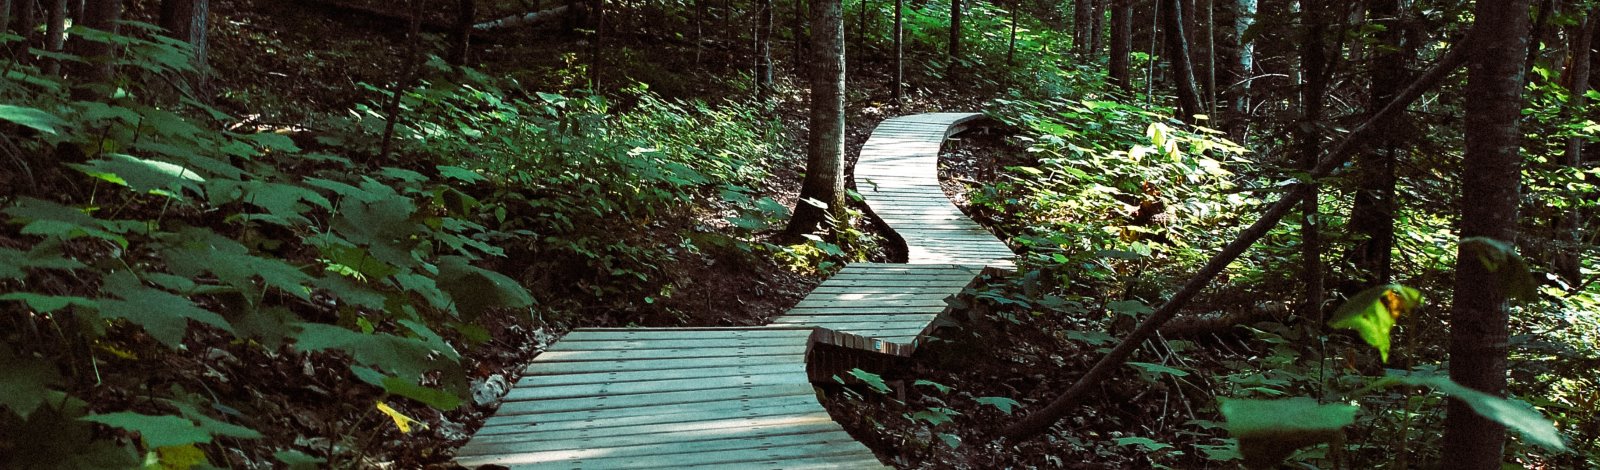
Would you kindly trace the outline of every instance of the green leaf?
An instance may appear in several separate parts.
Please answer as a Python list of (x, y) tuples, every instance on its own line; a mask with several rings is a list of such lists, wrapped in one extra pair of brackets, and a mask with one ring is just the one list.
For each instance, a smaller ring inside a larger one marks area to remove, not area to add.
[(72, 166), (91, 176), (141, 192), (176, 190), (180, 188), (188, 188), (198, 192), (200, 188), (198, 184), (207, 181), (196, 172), (175, 164), (113, 153), (104, 155), (101, 159), (93, 160), (86, 164)]
[(61, 384), (61, 378), (55, 366), (48, 362), (31, 358), (14, 356), (9, 347), (0, 347), (0, 405), (9, 408), (20, 416), (25, 419), (46, 400), (48, 388)]
[(67, 123), (54, 115), (35, 108), (0, 104), (0, 120), (11, 122), (26, 127), (31, 128), (43, 133), (51, 135), (58, 135), (61, 127), (66, 127)]
[(1173, 445), (1155, 441), (1149, 438), (1143, 437), (1124, 437), (1115, 439), (1116, 444), (1120, 446), (1138, 446), (1147, 452), (1154, 452), (1174, 447)]
[(952, 387), (926, 380), (919, 379), (914, 382), (912, 386), (925, 386), (932, 387), (939, 391), (942, 395), (948, 393), (952, 390)]
[(301, 331), (295, 336), (297, 349), (304, 352), (336, 350), (349, 354), (357, 365), (374, 365), (391, 374), (404, 378), (418, 378), (426, 371), (440, 369), (449, 364), (446, 359), (439, 359), (433, 348), (423, 341), (386, 334), (364, 334), (333, 325), (317, 323), (300, 323)]
[(23, 292), (0, 294), (0, 301), (20, 301), (26, 303), (32, 309), (42, 313), (51, 313), (71, 305), (77, 305), (91, 309), (98, 309), (98, 303), (87, 298), (72, 296), (57, 296)]
[(452, 393), (432, 388), (420, 386), (408, 380), (395, 377), (384, 377), (381, 381), (381, 385), (388, 393), (412, 399), (444, 411), (449, 411), (458, 408), (462, 402), (461, 398)]
[(1398, 318), (1421, 305), (1422, 299), (1420, 291), (1397, 284), (1391, 284), (1367, 289), (1353, 296), (1335, 311), (1329, 323), (1332, 327), (1354, 330), (1367, 343), (1377, 349), (1383, 362), (1387, 362), (1391, 342), (1390, 333)]
[(1347, 404), (1320, 404), (1307, 396), (1280, 400), (1222, 399), (1219, 409), (1226, 421), (1230, 434), (1239, 441), (1239, 449), (1244, 458), (1246, 467), (1253, 469), (1275, 468), (1284, 459), (1300, 448), (1338, 439), (1343, 428), (1353, 423), (1358, 407)]
[(868, 385), (872, 389), (878, 393), (885, 394), (891, 391), (891, 390), (880, 375), (867, 372), (858, 368), (848, 370), (848, 374)]
[(1510, 298), (1526, 301), (1534, 301), (1538, 299), (1538, 286), (1527, 263), (1518, 253), (1515, 246), (1503, 241), (1485, 237), (1469, 237), (1461, 240), (1459, 245), (1460, 255), (1462, 259), (1477, 258), (1488, 271), (1496, 274), (1500, 283), (1499, 287)]
[(1109, 311), (1122, 315), (1134, 316), (1145, 315), (1155, 311), (1143, 302), (1135, 300), (1122, 300), (1120, 301), (1107, 302), (1106, 306)]
[(959, 414), (949, 408), (932, 407), (909, 414), (911, 419), (925, 421), (932, 426), (938, 426), (947, 423), (953, 422), (952, 415)]
[(107, 276), (101, 291), (118, 297), (118, 299), (105, 298), (98, 300), (102, 315), (109, 318), (121, 318), (143, 327), (151, 336), (169, 347), (176, 348), (187, 332), (189, 319), (232, 332), (232, 328), (223, 317), (213, 312), (200, 308), (184, 297), (142, 286), (134, 275), (126, 271), (119, 271)]
[(436, 167), (441, 176), (462, 181), (468, 183), (474, 183), (488, 180), (484, 176), (471, 170), (455, 166), (448, 166), (442, 165)]
[(5, 213), (12, 216), (14, 221), (27, 223), (21, 230), (21, 234), (46, 236), (64, 240), (87, 236), (111, 241), (126, 249), (128, 243), (125, 238), (108, 230), (106, 223), (87, 214), (77, 208), (53, 202), (29, 198), (21, 198), (11, 207), (5, 209)]
[(981, 405), (993, 406), (1006, 415), (1011, 415), (1016, 407), (1020, 407), (1020, 403), (1010, 398), (1002, 397), (977, 397), (976, 402)]
[(501, 307), (510, 308), (524, 308), (532, 305), (533, 300), (530, 294), (513, 279), (495, 272), (470, 265), (466, 258), (458, 256), (447, 256), (441, 258), (438, 264), (439, 272), (436, 285), (453, 299), (457, 310), (470, 318), (474, 318), (491, 308)]
[(1548, 449), (1560, 451), (1567, 448), (1559, 432), (1550, 421), (1524, 403), (1496, 396), (1461, 385), (1445, 377), (1435, 376), (1391, 376), (1379, 380), (1367, 388), (1380, 388), (1399, 384), (1431, 387), (1446, 395), (1457, 399), (1467, 404), (1478, 414), (1516, 431), (1532, 442)]
[(950, 433), (937, 433), (937, 435), (943, 443), (952, 448), (958, 448), (962, 442), (960, 436)]
[(1140, 362), (1133, 362), (1129, 361), (1127, 364), (1141, 370), (1143, 373), (1172, 375), (1179, 377), (1188, 376), (1189, 372), (1159, 364)]
[(320, 467), (319, 465), (325, 463), (325, 459), (318, 457), (314, 457), (296, 450), (284, 450), (273, 453), (274, 458), (280, 462), (288, 466), (289, 470), (314, 470)]
[(210, 442), (213, 437), (192, 421), (178, 416), (161, 415), (157, 416), (128, 412), (119, 412), (115, 413), (90, 415), (80, 418), (81, 420), (99, 423), (136, 433), (143, 437), (147, 447), (153, 448)]

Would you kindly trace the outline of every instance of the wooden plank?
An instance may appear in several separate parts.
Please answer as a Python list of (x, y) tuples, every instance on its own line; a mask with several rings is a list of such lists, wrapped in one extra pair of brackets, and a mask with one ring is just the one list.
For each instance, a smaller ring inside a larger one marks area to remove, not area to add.
[(561, 450), (618, 447), (736, 437), (745, 432), (770, 428), (793, 428), (786, 430), (769, 430), (770, 433), (824, 432), (841, 430), (819, 404), (809, 412), (774, 416), (738, 417), (706, 421), (658, 424), (596, 429), (582, 428), (558, 431), (500, 434), (474, 440), (457, 455), (478, 455), (504, 453), (509, 450), (520, 452), (541, 452)]
[(603, 428), (674, 423), (694, 423), (734, 417), (752, 418), (798, 414), (813, 412), (820, 406), (812, 397), (793, 397), (796, 403), (780, 406), (743, 407), (724, 409), (706, 409), (690, 412), (663, 414), (624, 416), (613, 416), (609, 414), (590, 414), (588, 419), (559, 421), (546, 421), (544, 415), (520, 415), (497, 420), (492, 419), (476, 432), (477, 436)]
[(805, 357), (803, 353), (796, 354), (776, 356), (747, 356), (700, 358), (690, 361), (675, 359), (650, 359), (607, 361), (569, 362), (539, 362), (536, 357), (535, 362), (524, 369), (524, 375), (587, 374), (591, 373), (657, 370), (670, 370), (732, 366), (746, 366), (751, 365), (804, 363)]
[(932, 322), (938, 314), (911, 314), (853, 315), (828, 315), (804, 316), (791, 314), (779, 317), (773, 322), (784, 324), (812, 324), (832, 328), (830, 324), (843, 323), (881, 322), (885, 328), (892, 328), (906, 323), (925, 324)]
[(810, 330), (798, 329), (783, 330), (779, 329), (763, 329), (758, 327), (733, 330), (712, 330), (686, 329), (682, 330), (638, 329), (608, 329), (604, 330), (592, 329), (584, 329), (576, 330), (561, 338), (560, 342), (573, 341), (602, 341), (658, 339), (685, 339), (736, 338), (803, 338), (810, 334)]
[(928, 300), (929, 301), (942, 301), (951, 296), (947, 294), (927, 293), (866, 293), (860, 292), (840, 293), (814, 292), (806, 297), (804, 301), (818, 302), (839, 301), (871, 301), (875, 302)]
[(841, 288), (854, 287), (902, 287), (915, 288), (938, 287), (965, 287), (969, 282), (948, 279), (940, 280), (910, 280), (880, 278), (876, 279), (831, 279), (824, 282), (821, 286)]
[(805, 336), (772, 338), (709, 338), (687, 339), (661, 338), (638, 340), (612, 340), (576, 341), (570, 342), (562, 341), (550, 346), (546, 352), (565, 351), (575, 351), (667, 349), (744, 347), (803, 343), (810, 333)]
[(879, 306), (857, 307), (800, 307), (788, 310), (788, 314), (795, 315), (830, 315), (893, 314), (939, 313), (944, 311), (949, 305), (941, 305), (939, 306), (901, 307)]
[(675, 369), (570, 374), (556, 375), (536, 375), (523, 377), (516, 383), (516, 387), (539, 387), (598, 383), (632, 382), (684, 378), (733, 376), (791, 372), (797, 369), (803, 371), (805, 365), (803, 361), (766, 364), (714, 367), (702, 367)]
[(552, 386), (516, 387), (509, 391), (504, 399), (508, 401), (561, 399), (587, 397), (604, 397), (637, 394), (716, 389), (741, 386), (770, 385), (793, 383), (805, 383), (803, 370), (798, 374), (788, 371), (780, 373), (656, 380), (652, 381), (642, 381)]
[(525, 427), (529, 422), (553, 425), (560, 423), (603, 423), (609, 420), (644, 419), (653, 419), (657, 422), (681, 422), (696, 421), (688, 417), (697, 416), (707, 419), (716, 419), (722, 416), (739, 416), (766, 408), (779, 408), (797, 406), (818, 406), (814, 393), (705, 402), (697, 402), (642, 406), (541, 413), (506, 414), (502, 411), (486, 421), (485, 427), (518, 425)]
[(830, 456), (849, 456), (872, 455), (842, 431), (826, 432), (791, 432), (784, 434), (769, 432), (751, 436), (727, 436), (720, 439), (706, 439), (688, 442), (660, 443), (614, 448), (574, 449), (559, 451), (523, 452), (511, 455), (491, 455), (470, 459), (472, 465), (498, 464), (518, 468), (550, 468), (573, 469), (610, 468), (647, 468), (651, 466), (679, 468), (717, 463), (724, 464), (748, 463), (754, 461), (782, 461), (809, 455)]
[(945, 300), (904, 300), (884, 301), (862, 300), (830, 301), (816, 301), (802, 300), (795, 308), (834, 307), (941, 307), (946, 305)]
[(539, 355), (536, 359), (543, 362), (608, 361), (666, 359), (681, 359), (738, 356), (767, 356), (801, 354), (806, 352), (806, 344), (791, 345), (740, 347), (722, 347), (632, 350), (572, 351), (548, 351)]
[(524, 401), (506, 401), (496, 413), (502, 414), (526, 414), (609, 409), (729, 400), (735, 400), (792, 395), (809, 395), (814, 393), (810, 384), (781, 384), (752, 386), (715, 390), (626, 395), (614, 397)]

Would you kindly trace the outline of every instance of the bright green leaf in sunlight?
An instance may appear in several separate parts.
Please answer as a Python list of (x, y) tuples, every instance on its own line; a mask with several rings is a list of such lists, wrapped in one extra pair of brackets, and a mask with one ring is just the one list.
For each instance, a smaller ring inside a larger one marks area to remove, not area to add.
[(191, 443), (177, 446), (158, 447), (151, 455), (152, 459), (147, 459), (147, 464), (143, 467), (148, 470), (188, 470), (209, 463), (204, 452)]
[(1320, 443), (1334, 441), (1341, 438), (1343, 428), (1353, 423), (1357, 407), (1349, 404), (1320, 404), (1307, 396), (1280, 400), (1222, 399), (1219, 409), (1226, 421), (1230, 434), (1239, 441), (1239, 448), (1247, 468), (1256, 469), (1276, 468), (1279, 463), (1298, 449)]
[(880, 375), (864, 371), (858, 368), (852, 369), (847, 373), (866, 384), (875, 391), (879, 393), (887, 393), (891, 390)]
[(59, 128), (66, 126), (66, 122), (51, 114), (38, 109), (11, 105), (0, 105), (0, 119), (33, 129), (46, 134), (55, 135), (59, 133)]
[(172, 190), (176, 187), (187, 187), (198, 190), (198, 184), (206, 180), (192, 170), (170, 163), (140, 158), (122, 154), (107, 154), (101, 159), (93, 160), (86, 164), (72, 166), (91, 176), (141, 192)]
[(1533, 443), (1552, 450), (1565, 450), (1566, 447), (1560, 434), (1551, 422), (1523, 402), (1506, 399), (1466, 387), (1441, 376), (1391, 376), (1379, 380), (1366, 388), (1374, 389), (1397, 385), (1425, 386), (1433, 388), (1446, 395), (1458, 399), (1467, 404), (1477, 413), (1518, 432)]
[(1512, 245), (1503, 241), (1485, 237), (1470, 237), (1460, 240), (1460, 256), (1464, 258), (1470, 256), (1478, 259), (1488, 271), (1496, 274), (1500, 282), (1500, 287), (1508, 297), (1525, 301), (1537, 300), (1538, 284), (1534, 279), (1526, 262)]
[(1391, 284), (1367, 289), (1353, 296), (1335, 311), (1329, 325), (1333, 327), (1354, 330), (1366, 342), (1378, 350), (1383, 361), (1387, 362), (1390, 346), (1390, 333), (1398, 318), (1416, 309), (1422, 302), (1421, 291), (1397, 284)]

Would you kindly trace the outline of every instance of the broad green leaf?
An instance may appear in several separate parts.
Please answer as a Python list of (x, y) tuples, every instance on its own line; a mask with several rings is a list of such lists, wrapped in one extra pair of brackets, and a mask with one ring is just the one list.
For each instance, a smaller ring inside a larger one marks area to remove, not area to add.
[(508, 308), (524, 308), (532, 305), (533, 300), (530, 294), (514, 280), (499, 273), (470, 265), (466, 258), (458, 256), (447, 256), (441, 258), (438, 264), (437, 286), (453, 299), (457, 310), (469, 318), (475, 318), (491, 308), (501, 307)]
[(1121, 300), (1106, 303), (1107, 310), (1120, 315), (1134, 316), (1145, 315), (1155, 311), (1143, 302), (1135, 300)]
[(1510, 298), (1526, 301), (1534, 301), (1538, 299), (1538, 286), (1529, 267), (1513, 245), (1500, 240), (1484, 237), (1469, 237), (1461, 240), (1459, 248), (1462, 259), (1475, 258), (1489, 271), (1496, 274), (1500, 283), (1499, 287)]
[(1379, 380), (1367, 388), (1379, 388), (1399, 384), (1431, 387), (1446, 395), (1460, 400), (1470, 406), (1476, 413), (1516, 431), (1532, 442), (1548, 449), (1561, 451), (1567, 448), (1559, 432), (1552, 423), (1526, 404), (1493, 395), (1466, 387), (1445, 377), (1435, 376), (1391, 376)]
[(487, 178), (476, 172), (461, 167), (440, 165), (436, 167), (441, 176), (462, 181), (468, 183), (474, 183), (488, 180)]
[(1020, 407), (1020, 403), (1010, 398), (1002, 397), (979, 397), (975, 399), (978, 404), (992, 406), (1007, 415), (1011, 415), (1016, 407)]
[(1189, 375), (1189, 372), (1159, 364), (1142, 362), (1130, 362), (1126, 363), (1146, 373), (1171, 375), (1181, 377)]
[(1354, 330), (1367, 343), (1377, 349), (1383, 362), (1387, 362), (1391, 342), (1390, 333), (1398, 318), (1409, 313), (1421, 305), (1422, 299), (1420, 291), (1397, 284), (1391, 284), (1367, 289), (1356, 294), (1335, 311), (1329, 323), (1331, 327)]
[(870, 388), (879, 393), (889, 393), (891, 390), (880, 375), (867, 372), (858, 368), (849, 370), (847, 373), (871, 387)]
[(408, 380), (395, 377), (384, 377), (381, 382), (382, 387), (389, 393), (411, 399), (444, 411), (449, 411), (458, 408), (461, 403), (461, 398), (452, 393), (432, 388), (420, 386)]
[(71, 305), (77, 305), (91, 309), (98, 308), (98, 304), (91, 299), (73, 296), (58, 296), (24, 292), (14, 292), (0, 295), (0, 301), (20, 301), (25, 303), (32, 309), (41, 313), (51, 313)]
[(1125, 437), (1114, 439), (1118, 446), (1138, 446), (1147, 452), (1154, 452), (1174, 447), (1173, 445), (1159, 442), (1145, 437)]
[(9, 347), (0, 347), (0, 404), (25, 419), (46, 400), (48, 388), (61, 384), (61, 378), (55, 366), (48, 362), (31, 358), (14, 356)]
[(53, 114), (34, 108), (0, 104), (0, 120), (8, 121), (26, 127), (31, 128), (43, 133), (51, 135), (58, 135), (61, 128), (69, 126), (66, 122)]
[(71, 166), (89, 175), (116, 184), (123, 185), (140, 192), (161, 191), (169, 191), (181, 188), (193, 189), (198, 192), (200, 188), (198, 184), (207, 180), (194, 171), (172, 163), (145, 159), (123, 154), (111, 153), (85, 164)]
[(126, 430), (140, 435), (148, 447), (155, 448), (210, 442), (212, 438), (210, 434), (190, 420), (178, 416), (162, 415), (147, 415), (131, 412), (117, 412), (115, 413), (89, 415), (80, 419)]
[(155, 461), (148, 463), (144, 466), (144, 470), (188, 470), (203, 465), (210, 464), (204, 453), (192, 443), (175, 446), (159, 447), (152, 453)]
[(1219, 409), (1226, 421), (1230, 434), (1239, 441), (1239, 449), (1244, 458), (1245, 466), (1252, 469), (1276, 468), (1281, 461), (1300, 448), (1337, 439), (1341, 434), (1343, 428), (1353, 423), (1358, 407), (1343, 403), (1321, 404), (1306, 396), (1280, 400), (1222, 399)]
[(933, 407), (911, 413), (909, 417), (913, 420), (919, 420), (927, 422), (932, 426), (938, 426), (947, 423), (953, 422), (952, 415), (957, 413), (952, 410), (945, 408)]
[(949, 393), (952, 389), (952, 387), (926, 380), (919, 379), (913, 382), (913, 386), (925, 386), (934, 388), (942, 394)]
[(937, 433), (937, 435), (943, 443), (952, 448), (958, 448), (962, 442), (962, 439), (958, 435), (950, 433)]
[(184, 297), (142, 286), (134, 275), (126, 271), (119, 271), (107, 276), (101, 291), (118, 298), (103, 298), (98, 300), (102, 315), (108, 318), (121, 318), (143, 327), (148, 334), (169, 347), (176, 348), (187, 332), (189, 319), (232, 332), (232, 328), (223, 317), (213, 312), (200, 308)]
[(441, 368), (448, 364), (445, 360), (436, 358), (434, 350), (426, 343), (420, 340), (385, 334), (364, 334), (333, 325), (317, 323), (300, 323), (301, 330), (296, 336), (296, 349), (306, 352), (336, 350), (349, 354), (355, 361), (355, 365), (374, 365), (391, 374), (404, 378), (415, 378), (427, 371)]
[(281, 134), (273, 133), (257, 133), (248, 135), (242, 137), (242, 139), (252, 142), (258, 147), (265, 151), (272, 152), (297, 153), (302, 150), (293, 141), (290, 137)]
[(326, 463), (325, 459), (318, 457), (314, 457), (296, 450), (284, 450), (273, 453), (274, 458), (280, 462), (288, 466), (289, 470), (314, 470), (321, 464)]
[(3, 211), (13, 217), (12, 221), (26, 223), (21, 230), (21, 234), (45, 236), (65, 240), (86, 236), (112, 241), (125, 248), (128, 243), (124, 237), (109, 230), (107, 222), (95, 218), (76, 208), (49, 201), (30, 198), (21, 198), (12, 206)]

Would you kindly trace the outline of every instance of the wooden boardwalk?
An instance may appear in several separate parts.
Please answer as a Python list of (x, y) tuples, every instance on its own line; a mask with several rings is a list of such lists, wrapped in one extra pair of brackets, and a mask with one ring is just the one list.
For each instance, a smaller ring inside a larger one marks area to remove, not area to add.
[(772, 324), (764, 327), (718, 328), (578, 329), (536, 357), (495, 414), (456, 455), (456, 463), (469, 467), (493, 464), (514, 468), (732, 468), (736, 469), (885, 468), (868, 448), (845, 433), (820, 404), (810, 381), (828, 377), (813, 363), (817, 345), (908, 357), (928, 334), (934, 320), (947, 310), (945, 299), (967, 287), (985, 268), (1010, 268), (1012, 251), (950, 204), (939, 186), (936, 164), (940, 144), (980, 116), (966, 113), (935, 113), (892, 118), (881, 123), (864, 146), (856, 169), (857, 185), (871, 209), (906, 244), (907, 264), (859, 263), (846, 266)]

